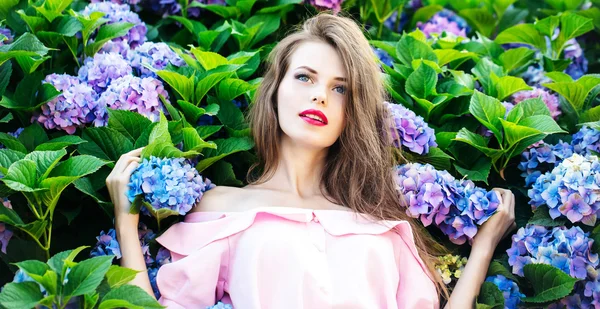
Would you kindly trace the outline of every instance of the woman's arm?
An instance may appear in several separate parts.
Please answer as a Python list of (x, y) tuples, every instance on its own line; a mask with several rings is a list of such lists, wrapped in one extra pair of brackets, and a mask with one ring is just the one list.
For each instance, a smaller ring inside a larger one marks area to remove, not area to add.
[(473, 247), (469, 256), (468, 261), (452, 293), (448, 302), (445, 307), (445, 309), (452, 309), (475, 308), (475, 301), (480, 291), (480, 288), (485, 279), (487, 271), (493, 255), (494, 248), (484, 248), (480, 246), (478, 247)]

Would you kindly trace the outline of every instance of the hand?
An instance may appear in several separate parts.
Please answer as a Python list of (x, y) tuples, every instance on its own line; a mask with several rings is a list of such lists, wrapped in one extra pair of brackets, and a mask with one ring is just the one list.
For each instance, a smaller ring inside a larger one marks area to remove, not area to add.
[(492, 189), (497, 193), (501, 204), (497, 207), (497, 212), (490, 217), (481, 227), (473, 239), (472, 247), (487, 246), (489, 247), (486, 249), (493, 251), (502, 239), (516, 228), (515, 219), (515, 199), (514, 195), (510, 190), (499, 188)]
[(130, 214), (131, 202), (130, 203), (127, 197), (128, 185), (132, 173), (139, 165), (141, 153), (144, 147), (129, 152), (122, 155), (116, 163), (113, 169), (106, 179), (106, 184), (112, 201), (114, 205), (115, 217), (116, 222), (117, 220), (127, 218), (137, 229), (137, 223), (139, 220), (139, 214)]

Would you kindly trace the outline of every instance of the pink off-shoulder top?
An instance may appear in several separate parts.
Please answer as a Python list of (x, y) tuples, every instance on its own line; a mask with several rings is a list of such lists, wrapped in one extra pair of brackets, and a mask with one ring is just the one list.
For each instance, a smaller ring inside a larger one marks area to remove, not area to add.
[(426, 309), (439, 307), (438, 297), (431, 276), (416, 249), (411, 227), (407, 221), (386, 221), (372, 222), (353, 212), (341, 210), (317, 210), (283, 207), (263, 207), (243, 212), (196, 212), (188, 214), (184, 221), (171, 226), (157, 241), (172, 252), (172, 263), (160, 267), (156, 283), (162, 295), (158, 302), (170, 308), (205, 308), (221, 301), (238, 309), (364, 309), (387, 308)]

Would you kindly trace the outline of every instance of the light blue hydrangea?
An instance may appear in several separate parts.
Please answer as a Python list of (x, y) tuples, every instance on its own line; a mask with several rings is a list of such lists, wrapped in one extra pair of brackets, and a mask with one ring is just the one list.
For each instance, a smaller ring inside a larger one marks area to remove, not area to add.
[(117, 240), (116, 233), (115, 229), (111, 229), (107, 232), (101, 231), (99, 236), (96, 237), (97, 241), (96, 245), (92, 250), (90, 254), (93, 257), (98, 256), (111, 255), (115, 255), (117, 259), (120, 259), (122, 255), (121, 254), (120, 246)]
[(507, 309), (516, 309), (520, 302), (520, 298), (526, 296), (520, 292), (517, 283), (509, 279), (502, 275), (488, 276), (485, 281), (494, 283), (499, 289), (502, 293), (505, 301), (504, 308)]
[[(186, 158), (162, 158), (152, 157), (149, 159), (144, 159), (132, 174), (129, 185), (128, 197), (131, 202), (139, 195), (143, 195), (144, 201), (148, 202), (154, 209), (168, 208), (175, 211), (181, 215), (185, 215), (201, 198), (204, 192), (214, 187), (210, 180), (202, 177)], [(142, 207), (142, 212), (147, 215), (151, 215), (147, 208)]]
[(218, 303), (212, 306), (206, 307), (206, 309), (233, 309), (233, 307), (231, 305), (222, 303), (223, 302), (218, 302)]
[(155, 73), (145, 66), (149, 66), (157, 70), (162, 70), (166, 68), (168, 64), (178, 67), (184, 66), (186, 64), (182, 58), (176, 53), (165, 43), (147, 42), (139, 46), (129, 53), (127, 58), (135, 73), (142, 77), (156, 77)]

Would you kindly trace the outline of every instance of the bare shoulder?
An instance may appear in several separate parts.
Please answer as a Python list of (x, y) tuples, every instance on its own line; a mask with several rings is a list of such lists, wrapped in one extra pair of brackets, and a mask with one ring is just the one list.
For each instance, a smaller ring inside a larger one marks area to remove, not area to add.
[(231, 211), (234, 207), (241, 199), (243, 193), (243, 189), (241, 188), (225, 186), (217, 186), (205, 192), (204, 193), (201, 199), (190, 212), (200, 212), (223, 211)]

